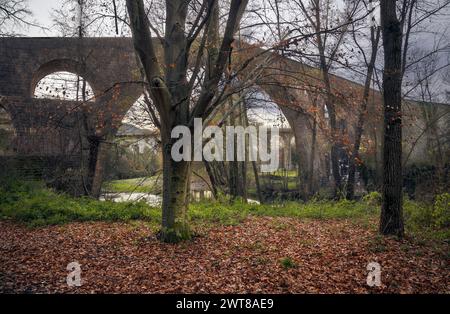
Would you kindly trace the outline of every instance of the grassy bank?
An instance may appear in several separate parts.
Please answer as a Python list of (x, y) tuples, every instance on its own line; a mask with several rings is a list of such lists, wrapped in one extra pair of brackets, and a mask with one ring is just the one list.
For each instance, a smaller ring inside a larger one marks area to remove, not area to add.
[(117, 180), (108, 181), (103, 184), (103, 190), (106, 192), (121, 192), (125, 193), (130, 192), (138, 192), (156, 194), (161, 194), (162, 176), (158, 176), (127, 179)]
[[(40, 226), (62, 224), (75, 221), (125, 221), (140, 220), (148, 222), (156, 226), (161, 222), (161, 212), (160, 208), (151, 207), (143, 201), (137, 202), (125, 202), (117, 203), (109, 201), (99, 201), (88, 198), (76, 198), (48, 189), (40, 182), (19, 182), (15, 181), (5, 183), (0, 186), (0, 218), (22, 222), (33, 227)], [(257, 216), (288, 217), (303, 219), (349, 219), (359, 222), (375, 221), (379, 215), (379, 194), (373, 193), (366, 197), (361, 201), (311, 201), (306, 203), (290, 202), (274, 205), (247, 204), (239, 201), (232, 202), (226, 201), (219, 202), (213, 201), (191, 204), (189, 210), (189, 218), (193, 224), (214, 224), (231, 225), (240, 223), (250, 215)], [(407, 231), (413, 234), (420, 234), (430, 238), (445, 240), (450, 239), (449, 224), (449, 194), (443, 194), (437, 198), (436, 203), (432, 205), (425, 205), (406, 200), (404, 206), (404, 212)]]

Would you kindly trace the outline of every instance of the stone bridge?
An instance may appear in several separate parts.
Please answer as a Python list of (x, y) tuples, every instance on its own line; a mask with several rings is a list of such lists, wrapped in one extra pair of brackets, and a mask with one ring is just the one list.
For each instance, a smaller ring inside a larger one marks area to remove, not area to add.
[[(115, 134), (126, 112), (143, 93), (143, 81), (130, 38), (0, 38), (0, 105), (10, 114), (16, 134), (14, 149), (18, 155), (37, 156), (72, 156), (83, 153), (83, 141), (87, 143), (90, 155), (98, 155), (105, 145)], [(326, 115), (319, 105), (323, 101), (320, 74), (318, 70), (272, 52), (266, 53), (258, 47), (246, 46), (240, 49), (235, 49), (232, 60), (251, 60), (246, 71), (250, 73), (259, 67), (260, 74), (254, 84), (266, 93), (280, 108), (286, 117), (294, 133), (299, 164), (304, 173), (315, 169), (316, 176), (325, 178), (329, 177), (329, 165), (326, 127), (319, 125), (315, 136), (319, 143), (313, 157), (310, 150), (312, 138), (313, 121), (312, 117), (317, 114)], [(71, 72), (81, 76), (89, 83), (95, 95), (90, 101), (67, 101), (33, 98), (37, 83), (48, 74), (61, 71)], [(338, 120), (343, 130), (347, 130), (351, 141), (352, 128), (356, 117), (354, 102), (361, 98), (363, 87), (359, 84), (333, 75), (332, 84), (336, 100)], [(372, 138), (376, 150), (381, 142), (381, 95), (376, 91), (372, 91), (365, 136)], [(89, 158), (88, 163), (92, 173), (102, 172), (96, 158)], [(412, 104), (410, 112), (418, 111), (418, 105)], [(84, 120), (85, 128), (76, 127)], [(416, 117), (416, 112), (410, 115)]]

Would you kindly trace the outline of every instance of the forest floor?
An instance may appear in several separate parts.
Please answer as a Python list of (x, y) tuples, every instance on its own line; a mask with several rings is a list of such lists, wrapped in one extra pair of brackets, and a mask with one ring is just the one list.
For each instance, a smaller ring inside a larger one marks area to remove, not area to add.
[[(54, 226), (33, 228), (11, 221), (0, 221), (0, 293), (275, 293), (450, 293), (450, 279), (449, 246), (446, 242), (436, 243), (419, 241), (413, 238), (397, 239), (377, 235), (375, 218), (360, 224), (348, 219), (315, 219), (280, 217), (250, 216), (236, 225), (196, 225), (197, 236), (193, 240), (174, 244), (162, 244), (156, 239), (154, 231), (149, 224), (141, 221), (123, 222), (77, 222)], [(65, 268), (72, 262), (78, 262), (81, 266), (81, 287), (69, 287), (65, 280), (70, 271)], [(367, 285), (368, 267), (369, 262), (378, 262), (381, 266), (381, 287), (371, 287)]]

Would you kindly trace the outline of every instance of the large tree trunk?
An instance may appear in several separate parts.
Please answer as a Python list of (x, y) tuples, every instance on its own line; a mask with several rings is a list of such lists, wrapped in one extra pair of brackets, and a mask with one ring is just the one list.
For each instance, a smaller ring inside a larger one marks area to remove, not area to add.
[(384, 54), (383, 88), (384, 106), (384, 132), (383, 155), (383, 171), (382, 206), (379, 230), (383, 235), (395, 235), (401, 237), (404, 233), (402, 206), (402, 131), (401, 124), (402, 120), (401, 115), (401, 87), (402, 79), (401, 66), (402, 44), (402, 32), (401, 25), (396, 15), (396, 0), (381, 0), (381, 22), (383, 38)]
[[(162, 241), (171, 243), (178, 242), (181, 238), (185, 238), (189, 237), (186, 221), (183, 220), (188, 204), (188, 191), (190, 167), (190, 162), (184, 161), (177, 162), (172, 159), (171, 152), (171, 141), (167, 142), (163, 144), (163, 190), (162, 213), (162, 228), (160, 232), (160, 238)], [(177, 218), (181, 218), (181, 221), (177, 221)]]

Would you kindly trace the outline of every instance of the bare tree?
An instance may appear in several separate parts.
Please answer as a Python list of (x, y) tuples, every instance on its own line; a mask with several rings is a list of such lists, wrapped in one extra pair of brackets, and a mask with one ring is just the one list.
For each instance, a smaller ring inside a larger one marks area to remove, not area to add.
[(143, 67), (149, 86), (150, 96), (159, 114), (163, 155), (163, 196), (161, 241), (173, 242), (178, 240), (185, 226), (179, 224), (179, 218), (183, 216), (187, 205), (187, 199), (186, 195), (189, 187), (190, 162), (184, 161), (175, 162), (171, 156), (171, 149), (175, 139), (171, 139), (171, 130), (178, 125), (183, 125), (193, 129), (194, 118), (206, 118), (218, 104), (212, 100), (219, 94), (219, 86), (232, 50), (234, 35), (248, 1), (242, 0), (232, 0), (229, 7), (228, 16), (224, 33), (220, 42), (220, 47), (210, 46), (217, 52), (211, 55), (211, 63), (206, 72), (196, 101), (191, 104), (192, 88), (200, 67), (200, 61), (192, 71), (194, 73), (190, 79), (188, 75), (189, 66), (188, 62), (189, 58), (194, 52), (193, 46), (194, 42), (199, 43), (200, 47), (197, 51), (197, 58), (201, 59), (208, 35), (208, 27), (212, 27), (212, 11), (217, 4), (217, 0), (202, 0), (197, 16), (187, 30), (187, 14), (192, 1), (178, 0), (166, 1), (165, 28), (165, 33), (162, 38), (164, 54), (163, 60), (157, 56), (155, 44), (151, 37), (150, 23), (142, 0), (127, 0), (127, 5), (135, 48)]
[[(307, 2), (303, 1), (293, 1), (293, 7), (303, 15), (304, 20), (301, 19), (296, 27), (304, 37), (311, 47), (305, 51), (302, 47), (298, 52), (303, 58), (312, 61), (321, 71), (323, 90), (324, 103), (327, 114), (330, 131), (331, 149), (331, 169), (334, 181), (334, 194), (337, 199), (342, 196), (342, 180), (339, 163), (339, 153), (341, 145), (339, 126), (337, 118), (336, 101), (336, 96), (332, 89), (331, 76), (331, 72), (335, 63), (340, 63), (339, 59), (342, 55), (342, 46), (357, 11), (359, 1), (346, 3), (345, 8), (341, 11), (336, 8), (336, 3), (331, 0), (311, 0)], [(311, 29), (311, 34), (307, 37), (301, 29)]]
[[(358, 38), (355, 28), (355, 24), (352, 25), (353, 29), (352, 33), (355, 45), (357, 46), (364, 59), (364, 64), (366, 68), (366, 75), (364, 84), (364, 88), (358, 115), (357, 122), (354, 129), (354, 142), (349, 161), (349, 166), (346, 196), (347, 199), (353, 199), (354, 195), (354, 191), (356, 168), (357, 163), (360, 162), (359, 152), (361, 143), (361, 139), (364, 129), (364, 121), (367, 117), (367, 107), (369, 99), (371, 82), (374, 74), (376, 60), (377, 58), (378, 47), (380, 36), (380, 28), (376, 25), (376, 21), (372, 19), (372, 24), (370, 27), (370, 55), (367, 55), (366, 50), (361, 46), (359, 42), (361, 38)], [(370, 11), (374, 9), (365, 3), (364, 3)], [(370, 4), (371, 0), (368, 0)]]
[[(54, 28), (58, 30), (62, 37), (79, 37), (82, 29), (82, 37), (97, 36), (114, 36), (118, 35), (122, 36), (130, 34), (126, 13), (126, 8), (124, 2), (120, 1), (105, 2), (104, 0), (63, 0), (58, 8), (54, 9), (51, 13)], [(80, 6), (82, 9), (82, 26), (80, 23)]]
[(0, 37), (5, 36), (13, 36), (17, 34), (17, 29), (26, 26), (36, 26), (30, 19), (32, 12), (28, 9), (28, 5), (26, 0), (0, 0)]

